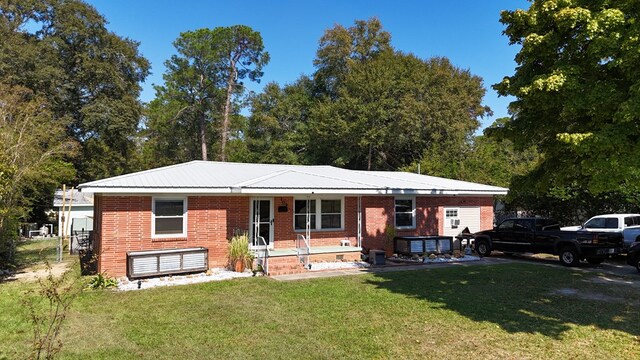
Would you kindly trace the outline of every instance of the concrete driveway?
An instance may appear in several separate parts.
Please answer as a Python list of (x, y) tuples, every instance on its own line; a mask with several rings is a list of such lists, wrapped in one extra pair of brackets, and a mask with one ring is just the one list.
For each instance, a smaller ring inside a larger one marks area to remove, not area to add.
[[(353, 269), (328, 271), (306, 272), (297, 274), (273, 276), (273, 279), (281, 281), (288, 281), (308, 279), (353, 275), (368, 273), (390, 272), (426, 269), (436, 267), (461, 266), (477, 266), (518, 262), (522, 262), (536, 264), (543, 266), (552, 266), (561, 268), (565, 268), (560, 263), (557, 256), (541, 254), (531, 254), (505, 255), (499, 252), (493, 252), (490, 257), (479, 258), (478, 261), (431, 264), (422, 264), (395, 266), (375, 266), (365, 269)], [(569, 271), (587, 271), (606, 276), (624, 277), (628, 281), (640, 284), (640, 275), (635, 268), (626, 264), (625, 257), (619, 257), (614, 259), (610, 259), (598, 265), (592, 265), (582, 261), (579, 266), (566, 268)]]
[[(640, 283), (640, 275), (635, 267), (626, 264), (626, 256), (619, 256), (612, 259), (608, 259), (598, 265), (593, 265), (586, 262), (581, 262), (578, 266), (569, 268), (570, 269), (580, 271), (586, 271), (636, 278)], [(484, 259), (494, 259), (497, 261), (517, 261), (552, 266), (563, 267), (560, 263), (557, 256), (545, 254), (523, 254), (505, 255), (499, 252), (493, 252), (491, 256)]]

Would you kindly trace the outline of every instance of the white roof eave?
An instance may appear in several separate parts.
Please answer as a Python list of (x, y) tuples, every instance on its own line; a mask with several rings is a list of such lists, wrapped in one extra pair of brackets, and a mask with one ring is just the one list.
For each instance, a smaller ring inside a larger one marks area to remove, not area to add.
[(107, 194), (156, 194), (160, 193), (177, 194), (184, 194), (241, 195), (261, 195), (265, 194), (284, 195), (313, 194), (365, 195), (409, 195), (436, 196), (440, 195), (451, 196), (483, 196), (506, 195), (509, 189), (472, 190), (412, 189), (397, 189), (387, 188), (351, 189), (345, 188), (341, 189), (317, 188), (253, 188), (231, 187), (217, 188), (183, 187), (100, 187), (88, 186), (83, 188), (83, 192)]

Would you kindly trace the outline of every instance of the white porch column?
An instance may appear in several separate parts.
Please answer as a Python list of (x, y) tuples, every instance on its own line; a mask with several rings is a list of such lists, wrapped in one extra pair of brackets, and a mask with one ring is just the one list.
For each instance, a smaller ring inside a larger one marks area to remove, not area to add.
[(357, 245), (358, 247), (362, 247), (362, 206), (361, 202), (362, 198), (363, 197), (359, 196), (357, 198)]
[(309, 197), (307, 197), (306, 204), (306, 227), (305, 236), (307, 240), (307, 242), (310, 248), (310, 234), (311, 234), (310, 230), (311, 214), (310, 209), (310, 205), (311, 201), (310, 201)]

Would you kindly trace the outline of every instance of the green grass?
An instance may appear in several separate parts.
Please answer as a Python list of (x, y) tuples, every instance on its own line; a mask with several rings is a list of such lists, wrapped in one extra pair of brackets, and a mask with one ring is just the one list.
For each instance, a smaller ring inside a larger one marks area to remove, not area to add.
[[(16, 249), (16, 255), (14, 261), (15, 265), (19, 268), (21, 268), (39, 264), (46, 260), (51, 263), (57, 261), (57, 247), (59, 243), (59, 238), (52, 238), (54, 239), (40, 240), (27, 240), (18, 242)], [(69, 258), (68, 249), (63, 252), (63, 259)]]
[[(130, 292), (86, 291), (77, 299), (64, 327), (62, 338), (64, 344), (60, 359), (137, 359), (262, 358), (287, 359), (380, 358), (497, 359), (640, 359), (640, 317), (637, 285), (593, 281), (595, 274), (533, 264), (503, 264), (505, 265), (439, 267), (417, 271), (395, 272), (291, 282), (279, 282), (266, 278), (253, 278)], [(8, 358), (24, 358), (28, 352), (30, 332), (25, 313), (20, 304), (21, 293), (34, 284), (14, 283), (0, 284), (0, 351)], [(571, 289), (582, 295), (562, 295), (557, 290)]]

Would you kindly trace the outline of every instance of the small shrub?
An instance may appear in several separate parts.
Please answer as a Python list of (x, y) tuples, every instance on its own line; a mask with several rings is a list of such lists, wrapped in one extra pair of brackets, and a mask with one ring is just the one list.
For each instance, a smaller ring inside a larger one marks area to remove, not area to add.
[(92, 289), (100, 289), (113, 288), (118, 286), (118, 282), (115, 278), (109, 277), (103, 274), (104, 273), (100, 273), (93, 278), (88, 282), (87, 288)]
[(53, 359), (63, 346), (63, 342), (60, 338), (60, 331), (70, 307), (82, 288), (82, 279), (75, 275), (73, 267), (59, 277), (54, 276), (50, 264), (46, 262), (48, 274), (45, 278), (38, 280), (38, 289), (28, 291), (23, 299), (23, 304), (28, 313), (29, 319), (33, 330), (31, 359)]

